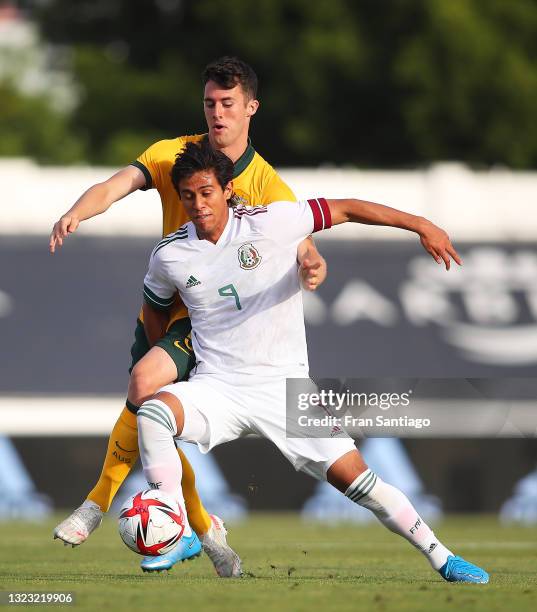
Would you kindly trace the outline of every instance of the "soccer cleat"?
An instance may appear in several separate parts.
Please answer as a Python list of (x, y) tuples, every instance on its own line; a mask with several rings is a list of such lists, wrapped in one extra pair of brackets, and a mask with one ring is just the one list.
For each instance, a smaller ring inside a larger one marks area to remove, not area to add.
[(444, 565), (438, 570), (440, 574), (446, 581), (453, 582), (479, 583), (484, 584), (489, 583), (489, 576), (486, 571), (458, 556), (450, 555)]
[(86, 541), (89, 536), (102, 522), (103, 513), (99, 507), (95, 504), (87, 505), (83, 505), (78, 508), (66, 519), (57, 526), (54, 530), (54, 539), (59, 539), (63, 541), (65, 545), (71, 544), (74, 547), (79, 545)]
[(211, 526), (208, 532), (202, 538), (203, 549), (212, 561), (218, 576), (223, 577), (240, 577), (242, 574), (240, 558), (227, 543), (226, 539), (227, 531), (224, 526), (222, 519), (215, 515), (211, 515)]
[(191, 560), (196, 557), (200, 556), (202, 548), (199, 539), (193, 531), (190, 536), (183, 536), (175, 547), (169, 552), (165, 554), (157, 556), (145, 556), (141, 562), (141, 569), (145, 572), (149, 572), (166, 570), (170, 570), (174, 565), (180, 561)]

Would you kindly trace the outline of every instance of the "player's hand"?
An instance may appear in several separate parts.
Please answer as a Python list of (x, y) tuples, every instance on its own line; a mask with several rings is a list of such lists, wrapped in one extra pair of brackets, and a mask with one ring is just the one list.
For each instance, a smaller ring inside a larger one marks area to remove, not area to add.
[(317, 258), (305, 258), (299, 268), (299, 272), (301, 283), (304, 289), (311, 291), (316, 290), (325, 279), (327, 274), (327, 269), (326, 262), (323, 257), (319, 255)]
[(67, 214), (61, 217), (54, 225), (50, 236), (49, 247), (50, 253), (54, 253), (56, 248), (63, 246), (63, 240), (71, 233), (75, 232), (81, 221), (75, 215)]
[(462, 265), (462, 260), (452, 244), (446, 232), (429, 221), (425, 221), (419, 231), (420, 239), (421, 243), (424, 248), (433, 258), (439, 264), (444, 262), (446, 270), (450, 270), (451, 260), (452, 258), (459, 266)]

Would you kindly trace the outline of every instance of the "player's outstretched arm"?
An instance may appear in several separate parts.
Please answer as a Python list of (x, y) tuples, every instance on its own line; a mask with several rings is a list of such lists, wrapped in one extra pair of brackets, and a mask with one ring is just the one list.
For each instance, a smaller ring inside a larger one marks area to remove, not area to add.
[(95, 184), (86, 191), (75, 203), (54, 225), (50, 236), (49, 249), (51, 253), (55, 252), (56, 247), (61, 247), (65, 238), (76, 230), (81, 222), (104, 212), (115, 202), (145, 185), (146, 181), (142, 171), (133, 166), (127, 166), (102, 183)]
[(330, 209), (332, 218), (332, 225), (349, 222), (396, 227), (417, 233), (424, 248), (439, 264), (444, 262), (446, 270), (450, 270), (451, 258), (459, 265), (462, 265), (462, 260), (453, 246), (447, 233), (425, 218), (400, 211), (387, 206), (355, 199), (326, 199), (327, 203)]
[(312, 237), (310, 235), (300, 243), (297, 250), (297, 258), (300, 265), (299, 272), (302, 285), (307, 291), (314, 291), (323, 283), (327, 275), (327, 263), (318, 250)]

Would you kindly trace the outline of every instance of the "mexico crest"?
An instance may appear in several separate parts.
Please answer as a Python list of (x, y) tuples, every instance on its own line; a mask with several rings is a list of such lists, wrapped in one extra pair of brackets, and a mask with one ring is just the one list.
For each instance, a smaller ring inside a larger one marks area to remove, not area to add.
[(238, 256), (240, 267), (245, 270), (250, 270), (256, 268), (262, 260), (261, 256), (255, 247), (251, 243), (247, 243), (240, 246), (238, 250)]
[(245, 197), (236, 192), (234, 192), (229, 200), (229, 202), (232, 208), (235, 208), (240, 205), (247, 206), (248, 204), (248, 199)]

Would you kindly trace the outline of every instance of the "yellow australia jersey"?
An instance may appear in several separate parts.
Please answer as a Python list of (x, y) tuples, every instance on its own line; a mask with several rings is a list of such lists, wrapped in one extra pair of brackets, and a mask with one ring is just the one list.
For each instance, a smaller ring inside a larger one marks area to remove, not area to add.
[[(198, 142), (207, 135), (194, 135), (190, 136), (182, 136), (172, 139), (159, 141), (152, 145), (131, 164), (143, 171), (146, 181), (145, 189), (156, 188), (161, 198), (163, 217), (163, 236), (173, 232), (190, 220), (172, 183), (170, 175), (177, 153), (181, 152), (188, 142)], [(269, 164), (257, 153), (249, 142), (244, 154), (235, 162), (233, 178), (233, 203), (255, 206), (263, 206), (275, 201), (297, 201), (292, 191)], [(178, 297), (171, 313), (170, 324), (176, 320), (187, 316), (187, 310)]]

